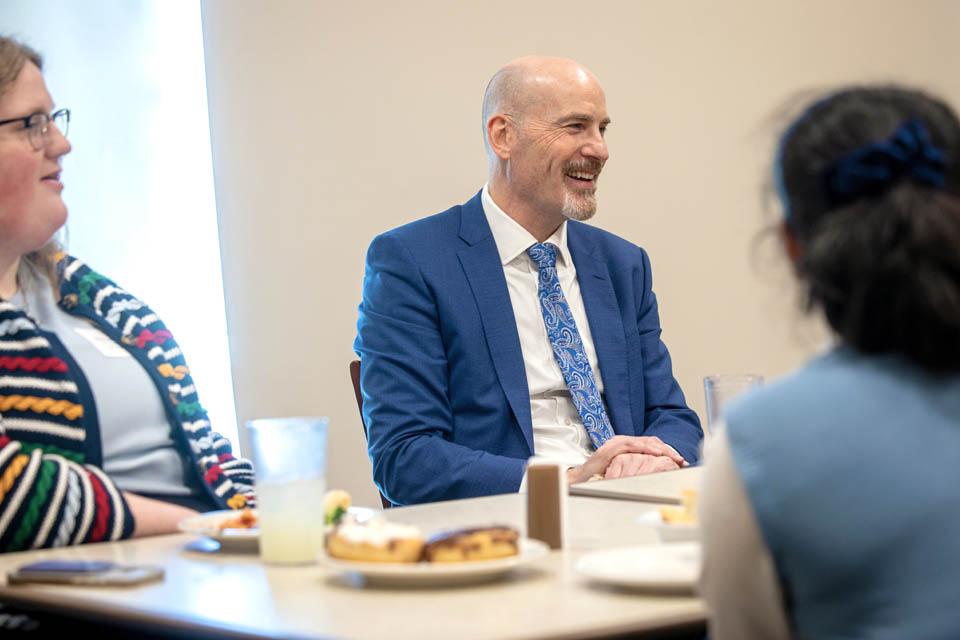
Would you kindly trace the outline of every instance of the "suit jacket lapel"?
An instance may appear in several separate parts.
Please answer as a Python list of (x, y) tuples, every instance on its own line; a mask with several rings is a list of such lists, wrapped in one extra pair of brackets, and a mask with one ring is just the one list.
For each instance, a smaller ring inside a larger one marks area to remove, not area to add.
[(470, 245), (457, 253), (475, 298), (492, 360), (501, 385), (532, 454), (534, 450), (530, 401), (520, 342), (506, 281), (496, 244), (488, 226), (479, 194), (462, 206), (460, 237)]
[(631, 413), (625, 337), (619, 306), (606, 264), (602, 259), (594, 254), (595, 249), (583, 232), (582, 224), (570, 221), (568, 225), (568, 246), (577, 271), (577, 276), (599, 364), (600, 371), (604, 385), (604, 396), (609, 417), (616, 434), (634, 435)]

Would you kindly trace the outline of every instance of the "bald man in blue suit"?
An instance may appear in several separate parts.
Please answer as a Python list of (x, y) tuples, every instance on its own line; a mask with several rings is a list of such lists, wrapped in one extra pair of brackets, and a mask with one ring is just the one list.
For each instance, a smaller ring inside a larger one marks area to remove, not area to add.
[(399, 505), (518, 491), (524, 481), (527, 459), (536, 453), (566, 464), (570, 483), (598, 477), (612, 478), (675, 469), (696, 461), (702, 433), (697, 415), (686, 406), (663, 341), (648, 256), (640, 247), (582, 222), (595, 214), (597, 180), (608, 157), (604, 134), (609, 123), (603, 91), (593, 74), (572, 60), (529, 56), (512, 62), (495, 74), (484, 95), (483, 118), (490, 169), (488, 184), (466, 203), (379, 235), (369, 247), (355, 349), (361, 359), (361, 385), (374, 479), (384, 496)]

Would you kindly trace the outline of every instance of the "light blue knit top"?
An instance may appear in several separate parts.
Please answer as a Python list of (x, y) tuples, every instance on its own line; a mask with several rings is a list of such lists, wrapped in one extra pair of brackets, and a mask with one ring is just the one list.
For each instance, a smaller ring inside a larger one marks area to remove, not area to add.
[(732, 453), (782, 581), (794, 631), (799, 638), (897, 639), (960, 638), (960, 375), (934, 377), (895, 356), (867, 357), (845, 347), (816, 359), (790, 377), (757, 391), (729, 408), (726, 418)]
[[(86, 378), (95, 400), (102, 454), (102, 468), (122, 490), (151, 494), (185, 496), (192, 494), (186, 479), (186, 461), (177, 450), (163, 404), (148, 373), (122, 346), (116, 344), (92, 323), (59, 307), (50, 285), (44, 277), (36, 275), (12, 298), (11, 303), (25, 311), (42, 329), (55, 335), (74, 359)], [(84, 332), (99, 334), (113, 348), (112, 357), (102, 353)]]

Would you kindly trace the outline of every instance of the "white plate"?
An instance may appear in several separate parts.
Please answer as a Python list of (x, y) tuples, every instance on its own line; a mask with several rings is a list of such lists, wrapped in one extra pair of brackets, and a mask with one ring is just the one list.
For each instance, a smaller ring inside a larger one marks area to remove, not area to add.
[(592, 580), (620, 587), (649, 590), (689, 592), (694, 588), (700, 572), (701, 560), (700, 544), (692, 542), (680, 542), (665, 544), (618, 548), (588, 553), (577, 562), (575, 570)]
[(658, 510), (653, 510), (642, 513), (637, 519), (637, 522), (655, 528), (659, 537), (662, 542), (675, 542), (698, 541), (700, 537), (699, 527), (694, 524), (671, 524), (664, 522), (661, 515)]
[[(229, 510), (219, 510), (196, 515), (185, 519), (178, 523), (178, 528), (185, 533), (211, 538), (219, 542), (222, 550), (239, 551), (257, 551), (259, 546), (259, 528), (255, 527), (247, 529), (239, 528), (221, 529), (219, 525), (226, 520), (238, 517), (241, 511)], [(351, 507), (348, 512), (355, 516), (361, 522), (369, 519), (375, 515), (375, 510), (361, 507)], [(255, 515), (258, 510), (253, 509)]]
[(549, 547), (541, 541), (523, 538), (519, 540), (520, 550), (518, 555), (500, 559), (453, 563), (382, 563), (349, 561), (332, 558), (324, 554), (320, 558), (321, 564), (337, 572), (362, 576), (367, 583), (395, 586), (445, 586), (481, 582), (499, 577), (518, 567), (528, 564), (549, 554)]

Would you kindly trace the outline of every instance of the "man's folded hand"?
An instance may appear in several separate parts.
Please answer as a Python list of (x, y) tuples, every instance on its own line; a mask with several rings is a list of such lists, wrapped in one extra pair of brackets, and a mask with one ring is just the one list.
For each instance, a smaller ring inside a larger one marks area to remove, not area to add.
[[(651, 436), (624, 436), (618, 435), (608, 440), (581, 465), (569, 470), (567, 476), (569, 483), (585, 482), (595, 475), (601, 475), (605, 478), (622, 477), (678, 468), (687, 464), (682, 457), (670, 446), (662, 442), (659, 438)], [(619, 461), (615, 467), (617, 475), (610, 475), (610, 468), (619, 456), (628, 454), (632, 456)], [(632, 473), (625, 472), (625, 470), (637, 470)]]
[(681, 467), (674, 460), (666, 456), (657, 456), (648, 454), (624, 453), (615, 457), (608, 466), (604, 474), (604, 479), (611, 479), (679, 469)]

